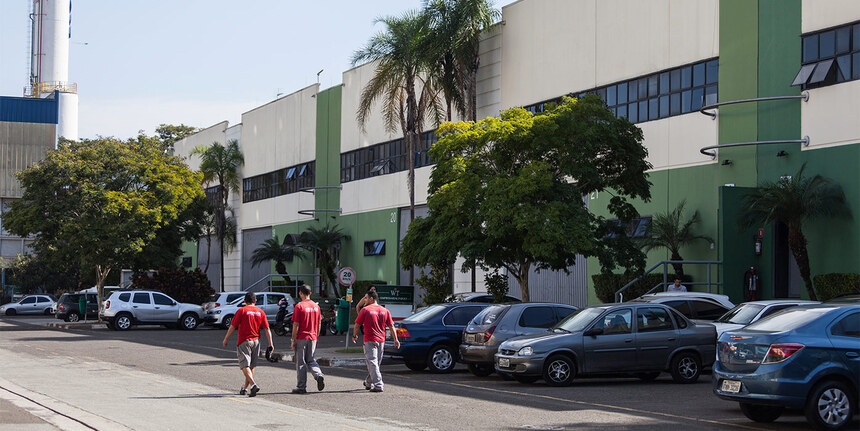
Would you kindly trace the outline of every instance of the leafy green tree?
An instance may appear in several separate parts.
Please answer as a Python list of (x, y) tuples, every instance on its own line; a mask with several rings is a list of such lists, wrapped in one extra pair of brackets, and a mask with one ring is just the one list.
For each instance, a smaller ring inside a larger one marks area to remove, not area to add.
[(648, 152), (642, 145), (642, 131), (626, 120), (616, 118), (597, 96), (590, 95), (578, 100), (568, 98), (542, 115), (534, 115), (520, 108), (504, 111), (499, 119), (490, 117), (478, 122), (444, 123), (439, 130), (440, 141), (429, 151), (436, 161), (429, 184), (429, 217), (417, 219), (410, 225), (402, 245), (401, 264), (405, 267), (450, 262), (460, 253), (467, 262), (491, 268), (505, 267), (520, 284), (524, 302), (529, 300), (528, 274), (531, 268), (561, 270), (575, 263), (576, 254), (598, 258), (603, 272), (608, 273), (618, 266), (640, 271), (644, 266), (644, 254), (624, 233), (618, 224), (589, 212), (582, 198), (593, 192), (604, 192), (612, 196), (608, 205), (611, 214), (624, 222), (638, 215), (629, 198), (651, 199), (646, 172), (650, 167), (645, 158)]
[(415, 283), (423, 289), (422, 301), (425, 306), (446, 302), (446, 299), (450, 296), (452, 291), (451, 268), (451, 264), (443, 264), (430, 266), (429, 273), (421, 272), (421, 276), (416, 279)]
[(147, 142), (130, 141), (126, 144), (111, 138), (60, 143), (57, 149), (48, 152), (44, 160), (17, 174), (25, 192), (4, 217), (4, 225), (17, 236), (34, 236), (33, 250), (41, 257), (79, 262), (83, 271), (95, 270), (99, 304), (102, 304), (104, 283), (112, 269), (128, 265), (155, 238), (159, 231), (182, 215), (203, 193), (200, 186), (201, 176), (190, 170), (179, 158), (166, 155), (159, 147)]
[[(654, 215), (646, 233), (646, 238), (642, 241), (643, 249), (647, 251), (657, 248), (666, 248), (670, 253), (670, 260), (684, 260), (680, 254), (681, 248), (699, 240), (714, 242), (709, 236), (695, 234), (692, 229), (702, 220), (697, 209), (692, 215), (684, 221), (684, 208), (687, 200), (681, 200), (674, 210)], [(682, 263), (671, 264), (679, 277), (684, 275)]]
[(850, 217), (850, 209), (846, 203), (844, 193), (840, 185), (818, 174), (810, 178), (802, 176), (807, 165), (804, 163), (796, 175), (789, 178), (783, 178), (776, 182), (766, 182), (744, 197), (740, 223), (743, 228), (765, 225), (775, 222), (782, 222), (788, 226), (788, 240), (791, 251), (797, 263), (810, 300), (817, 300), (810, 273), (809, 255), (807, 248), (808, 241), (803, 232), (803, 224), (814, 219), (828, 217)]
[(237, 140), (231, 140), (225, 146), (217, 142), (208, 147), (200, 146), (193, 149), (190, 155), (199, 155), (201, 160), (199, 168), (203, 176), (203, 184), (215, 183), (216, 191), (213, 205), (215, 209), (214, 214), (215, 232), (219, 242), (219, 248), (221, 253), (220, 278), (220, 290), (224, 291), (224, 267), (225, 239), (228, 233), (228, 217), (227, 213), (229, 202), (229, 191), (239, 192), (240, 182), (238, 169), (244, 164), (244, 157), (239, 148)]
[(266, 240), (257, 248), (253, 251), (251, 261), (253, 267), (272, 261), (276, 262), (275, 269), (277, 273), (281, 275), (288, 285), (292, 285), (293, 283), (286, 269), (285, 262), (292, 262), (295, 258), (303, 259), (304, 255), (300, 248), (295, 245), (288, 244), (287, 237), (281, 242), (277, 234), (274, 237)]
[[(339, 262), (339, 253), (344, 241), (350, 240), (350, 236), (344, 233), (342, 229), (337, 226), (326, 226), (322, 227), (310, 226), (301, 234), (297, 245), (312, 252), (314, 256), (316, 266), (320, 273), (320, 277), (321, 281), (325, 280), (332, 289), (335, 296), (339, 296), (337, 280), (335, 270)], [(345, 291), (340, 293), (341, 296), (345, 295)]]
[(198, 128), (181, 124), (179, 125), (161, 124), (155, 131), (158, 138), (167, 152), (173, 155), (174, 147), (174, 143), (199, 131)]

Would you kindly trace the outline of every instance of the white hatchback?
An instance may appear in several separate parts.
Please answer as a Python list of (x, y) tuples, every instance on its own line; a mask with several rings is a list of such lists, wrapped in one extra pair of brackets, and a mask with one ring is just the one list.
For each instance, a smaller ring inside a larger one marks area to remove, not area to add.
[(16, 302), (5, 304), (0, 307), (0, 314), (9, 316), (19, 314), (43, 314), (48, 315), (53, 313), (56, 308), (56, 299), (53, 295), (41, 294), (35, 295), (28, 295), (24, 297)]
[[(257, 300), (255, 305), (259, 308), (263, 310), (267, 317), (268, 323), (274, 323), (276, 319), (279, 307), (278, 304), (280, 300), (284, 299), (288, 302), (287, 312), (292, 314), (295, 303), (294, 299), (288, 294), (277, 292), (262, 292), (256, 294)], [(204, 323), (225, 328), (229, 326), (232, 319), (238, 309), (244, 305), (244, 293), (240, 298), (236, 299), (230, 303), (208, 309), (204, 317)]]

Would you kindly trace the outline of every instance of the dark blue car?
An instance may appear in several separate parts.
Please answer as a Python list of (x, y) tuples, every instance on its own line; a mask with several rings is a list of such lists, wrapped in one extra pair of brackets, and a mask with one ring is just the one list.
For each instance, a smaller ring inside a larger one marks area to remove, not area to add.
[(458, 360), (458, 347), (462, 340), (462, 335), (466, 325), (482, 310), (491, 304), (467, 302), (463, 303), (449, 303), (433, 305), (394, 324), (401, 345), (399, 349), (394, 348), (393, 342), (389, 341), (385, 342), (385, 357), (397, 360), (403, 360), (408, 368), (415, 371), (419, 371), (429, 367), (430, 372), (445, 373), (452, 371)]
[(790, 308), (742, 329), (723, 333), (718, 340), (718, 357), (713, 369), (713, 392), (721, 398), (739, 402), (741, 410), (749, 418), (758, 422), (770, 422), (776, 420), (786, 408), (804, 410), (808, 421), (819, 429), (842, 429), (849, 426), (858, 406), (858, 389), (860, 385), (860, 305), (848, 305), (842, 306), (823, 304)]

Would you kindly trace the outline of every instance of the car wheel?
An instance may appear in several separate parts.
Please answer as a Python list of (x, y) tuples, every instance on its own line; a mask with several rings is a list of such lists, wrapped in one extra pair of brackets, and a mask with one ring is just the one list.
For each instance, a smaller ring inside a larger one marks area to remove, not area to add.
[(520, 383), (526, 384), (530, 384), (534, 383), (540, 379), (540, 376), (531, 376), (525, 375), (513, 374), (512, 376), (514, 380), (515, 380)]
[(80, 320), (80, 316), (78, 313), (72, 312), (68, 314), (64, 320), (67, 322), (77, 322)]
[(328, 327), (328, 333), (332, 335), (336, 335), (338, 334), (337, 327), (335, 323), (331, 323)]
[(14, 309), (7, 309), (5, 314), (8, 316), (13, 316), (17, 314), (17, 311)]
[(653, 381), (658, 378), (661, 373), (659, 372), (652, 372), (648, 373), (637, 373), (635, 376), (639, 379), (646, 382), (650, 382)]
[(287, 332), (284, 326), (280, 325), (275, 325), (274, 328), (274, 333), (279, 336), (284, 336), (288, 333)]
[(405, 364), (410, 370), (415, 371), (421, 371), (427, 368), (427, 363), (423, 362), (405, 362)]
[(128, 330), (132, 325), (132, 318), (130, 314), (126, 313), (122, 313), (117, 315), (114, 321), (114, 325), (115, 329), (122, 331)]
[(474, 375), (480, 377), (486, 377), (492, 374), (494, 370), (493, 366), (489, 364), (474, 364), (470, 363), (468, 366), (469, 371)]
[(50, 308), (47, 308), (45, 309), (43, 314), (46, 315), (50, 315), (54, 314), (52, 313)]
[(222, 321), (222, 327), (225, 329), (229, 329), (230, 326), (233, 318), (233, 315), (227, 315), (229, 316), (225, 316)]
[(805, 411), (807, 420), (818, 429), (831, 430), (843, 429), (851, 422), (856, 401), (851, 396), (852, 392), (846, 384), (836, 381), (825, 381), (816, 386), (808, 399)]
[(192, 330), (196, 328), (199, 324), (199, 320), (197, 316), (193, 313), (187, 313), (182, 316), (181, 323), (183, 329), (188, 330)]
[(548, 358), (544, 364), (544, 368), (543, 377), (547, 384), (558, 387), (571, 385), (576, 374), (576, 366), (573, 360), (568, 356), (561, 354), (556, 354)]
[(451, 347), (443, 344), (432, 347), (428, 355), (428, 366), (430, 371), (434, 373), (448, 373), (452, 371), (456, 364), (456, 357)]
[(756, 422), (768, 423), (774, 421), (781, 416), (784, 409), (782, 406), (778, 406), (760, 405), (744, 403), (739, 403), (742, 411), (747, 418)]
[(698, 379), (701, 372), (701, 361), (695, 353), (689, 352), (680, 352), (671, 360), (670, 370), (673, 380), (677, 383), (687, 384), (696, 382)]

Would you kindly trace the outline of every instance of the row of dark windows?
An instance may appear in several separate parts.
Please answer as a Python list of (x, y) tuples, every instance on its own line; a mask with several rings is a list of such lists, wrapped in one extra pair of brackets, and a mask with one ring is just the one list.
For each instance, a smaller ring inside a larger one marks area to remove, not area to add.
[[(408, 154), (404, 138), (394, 140), (341, 154), (341, 184), (370, 177), (408, 170)], [(421, 139), (415, 149), (415, 155), (414, 168), (432, 165), (428, 150), (437, 142), (435, 131), (421, 133)]]
[[(630, 222), (623, 226), (620, 220), (616, 219), (610, 221), (622, 227), (628, 238), (645, 238), (652, 220), (651, 216), (640, 217), (631, 219)], [(610, 233), (608, 237), (616, 237), (615, 233)]]
[(855, 22), (835, 28), (808, 34), (802, 36), (802, 66), (791, 85), (799, 85), (804, 89), (821, 87), (847, 81), (860, 79), (860, 22)]
[[(576, 97), (581, 97), (587, 94), (596, 94), (605, 102), (614, 115), (620, 118), (626, 118), (633, 123), (645, 122), (687, 113), (697, 111), (703, 107), (717, 102), (718, 78), (718, 59), (711, 59), (679, 67), (585, 91), (571, 94)], [(536, 114), (545, 111), (549, 103), (560, 103), (561, 97), (523, 107), (529, 111)]]
[(313, 187), (315, 184), (314, 172), (315, 162), (312, 161), (256, 176), (245, 178), (243, 181), (243, 203), (266, 199), (297, 192), (304, 188)]

